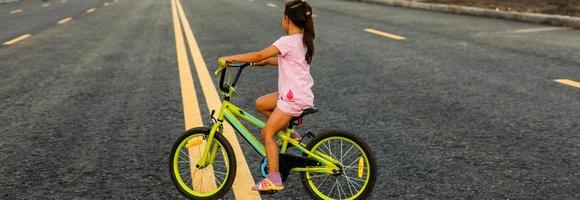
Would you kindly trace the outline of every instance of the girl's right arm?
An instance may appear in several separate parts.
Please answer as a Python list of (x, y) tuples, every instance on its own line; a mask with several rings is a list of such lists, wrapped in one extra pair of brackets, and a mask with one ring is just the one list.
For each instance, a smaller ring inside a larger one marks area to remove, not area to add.
[(235, 55), (231, 56), (223, 57), (223, 59), (225, 59), (227, 63), (237, 62), (244, 63), (255, 63), (270, 59), (270, 58), (274, 57), (280, 53), (280, 52), (277, 47), (276, 47), (272, 45), (260, 51), (252, 52), (244, 54)]
[(278, 64), (278, 58), (276, 57), (272, 57), (261, 61), (257, 63), (256, 62), (254, 66), (263, 66), (270, 65), (277, 66)]

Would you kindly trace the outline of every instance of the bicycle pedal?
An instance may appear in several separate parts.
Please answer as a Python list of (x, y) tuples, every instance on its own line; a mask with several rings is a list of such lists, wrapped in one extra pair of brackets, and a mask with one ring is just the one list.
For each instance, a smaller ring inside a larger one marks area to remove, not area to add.
[(311, 132), (309, 130), (306, 134), (302, 135), (302, 137), (300, 141), (298, 142), (302, 143), (304, 139), (309, 138), (311, 139), (315, 137), (315, 135)]

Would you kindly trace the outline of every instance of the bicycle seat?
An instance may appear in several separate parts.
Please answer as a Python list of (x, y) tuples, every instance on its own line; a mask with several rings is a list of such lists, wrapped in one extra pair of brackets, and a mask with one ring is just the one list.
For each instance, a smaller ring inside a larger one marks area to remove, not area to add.
[(298, 118), (301, 118), (307, 115), (316, 113), (318, 110), (318, 108), (314, 107), (309, 108), (305, 109), (302, 113)]
[(318, 112), (318, 108), (314, 107), (312, 107), (304, 110), (301, 115), (297, 117), (293, 117), (291, 121), (289, 126), (290, 128), (294, 126), (298, 126), (302, 124), (303, 124), (303, 117), (310, 114), (314, 114), (314, 113)]

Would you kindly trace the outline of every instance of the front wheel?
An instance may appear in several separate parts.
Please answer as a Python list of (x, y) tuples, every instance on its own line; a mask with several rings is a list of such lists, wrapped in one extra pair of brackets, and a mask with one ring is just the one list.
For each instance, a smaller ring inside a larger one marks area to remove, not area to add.
[(317, 136), (308, 143), (307, 149), (313, 152), (323, 153), (335, 159), (338, 163), (335, 163), (341, 168), (340, 173), (334, 174), (329, 174), (309, 172), (305, 172), (301, 173), (303, 185), (314, 199), (365, 199), (371, 192), (374, 187), (377, 176), (376, 162), (373, 153), (365, 142), (355, 135), (344, 131), (328, 131)]
[(202, 155), (206, 144), (206, 137), (209, 133), (208, 128), (194, 128), (185, 132), (174, 144), (171, 153), (169, 161), (170, 171), (173, 183), (177, 187), (181, 194), (190, 199), (217, 199), (225, 195), (232, 185), (236, 174), (236, 160), (233, 149), (224, 136), (220, 134), (216, 133), (214, 137), (213, 144), (210, 151), (210, 164), (203, 168), (197, 167), (198, 162)]

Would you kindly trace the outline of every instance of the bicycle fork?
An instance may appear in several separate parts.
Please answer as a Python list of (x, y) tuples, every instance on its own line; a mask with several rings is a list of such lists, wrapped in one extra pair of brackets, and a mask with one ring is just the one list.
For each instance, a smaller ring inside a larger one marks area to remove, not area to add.
[(223, 125), (224, 113), (222, 108), (222, 112), (218, 115), (218, 119), (214, 118), (215, 110), (212, 110), (211, 114), (210, 116), (212, 121), (210, 124), (211, 129), (208, 135), (204, 136), (207, 141), (206, 142), (203, 152), (197, 165), (196, 166), (197, 168), (202, 169), (206, 167), (210, 164), (212, 164), (215, 159), (217, 153), (218, 147), (218, 145), (213, 145), (215, 133), (221, 133), (219, 132), (223, 131)]

